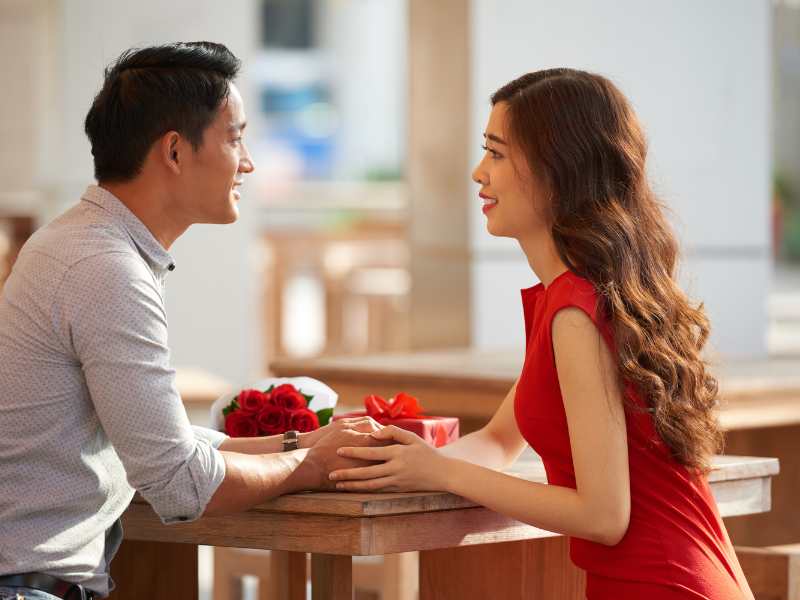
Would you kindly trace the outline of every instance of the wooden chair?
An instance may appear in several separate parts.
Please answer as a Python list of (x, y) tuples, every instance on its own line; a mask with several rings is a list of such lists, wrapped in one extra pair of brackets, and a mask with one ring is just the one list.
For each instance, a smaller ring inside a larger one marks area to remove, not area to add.
[(300, 273), (319, 282), (324, 295), (324, 341), (320, 354), (349, 354), (380, 351), (407, 350), (409, 319), (408, 249), (405, 224), (372, 224), (344, 231), (302, 232), (271, 232), (263, 238), (263, 285), (264, 329), (263, 334), (264, 354), (271, 359), (292, 354), (284, 345), (286, 290), (293, 279)]
[(741, 565), (756, 600), (800, 600), (800, 544), (790, 544), (777, 546), (757, 547), (737, 546), (735, 549)]
[[(416, 600), (418, 585), (418, 554), (413, 552), (379, 557), (364, 557), (355, 559), (353, 566), (353, 582), (355, 590), (355, 600)], [(279, 596), (270, 586), (270, 571), (274, 557), (267, 551), (219, 547), (214, 547), (214, 573), (213, 596), (214, 600), (240, 600), (242, 596), (243, 576), (252, 576), (258, 579), (258, 600), (274, 600)], [(310, 577), (309, 561), (306, 561), (306, 580)]]

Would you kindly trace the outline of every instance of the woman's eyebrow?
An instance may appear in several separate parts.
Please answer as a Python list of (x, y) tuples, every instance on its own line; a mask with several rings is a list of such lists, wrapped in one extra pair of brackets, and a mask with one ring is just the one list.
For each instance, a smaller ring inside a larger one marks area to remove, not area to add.
[(488, 133), (484, 133), (484, 137), (489, 140), (493, 141), (500, 144), (507, 145), (505, 141), (501, 138), (494, 134)]

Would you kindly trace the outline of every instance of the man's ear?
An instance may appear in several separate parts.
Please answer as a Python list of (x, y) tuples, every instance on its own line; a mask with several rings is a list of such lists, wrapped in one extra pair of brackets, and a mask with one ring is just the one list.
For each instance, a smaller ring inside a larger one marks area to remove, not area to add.
[(158, 153), (161, 161), (169, 170), (175, 174), (180, 174), (182, 163), (184, 143), (179, 133), (174, 131), (169, 131), (162, 136), (159, 141)]

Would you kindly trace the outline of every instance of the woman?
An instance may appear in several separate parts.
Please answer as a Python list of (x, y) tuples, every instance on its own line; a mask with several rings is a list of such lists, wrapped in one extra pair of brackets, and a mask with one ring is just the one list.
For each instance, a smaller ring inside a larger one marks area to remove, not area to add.
[[(527, 344), (526, 359), (519, 378), (487, 427), (437, 451), (410, 433), (389, 426), (371, 435), (400, 444), (381, 448), (343, 448), (341, 455), (385, 462), (330, 474), (344, 490), (447, 490), (534, 526), (569, 535), (573, 563), (586, 570), (588, 599), (752, 599), (705, 477), (721, 438), (713, 413), (718, 388), (700, 356), (710, 328), (702, 307), (692, 306), (675, 281), (677, 243), (645, 176), (646, 141), (632, 109), (618, 89), (605, 78), (579, 70), (555, 69), (527, 74), (499, 89), (492, 97), (492, 110), (485, 133), (485, 154), (474, 171), (490, 234), (516, 238), (541, 284), (522, 292)], [(543, 459), (549, 484), (529, 482), (491, 470), (511, 464), (528, 442)]]

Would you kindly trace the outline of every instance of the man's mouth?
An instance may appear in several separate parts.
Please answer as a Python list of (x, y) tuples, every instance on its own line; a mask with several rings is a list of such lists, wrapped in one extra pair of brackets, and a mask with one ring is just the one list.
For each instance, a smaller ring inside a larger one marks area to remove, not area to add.
[(238, 189), (235, 189), (239, 186), (242, 185), (243, 181), (236, 181), (233, 186), (232, 188), (232, 192), (235, 198), (238, 200), (240, 199), (241, 195)]

